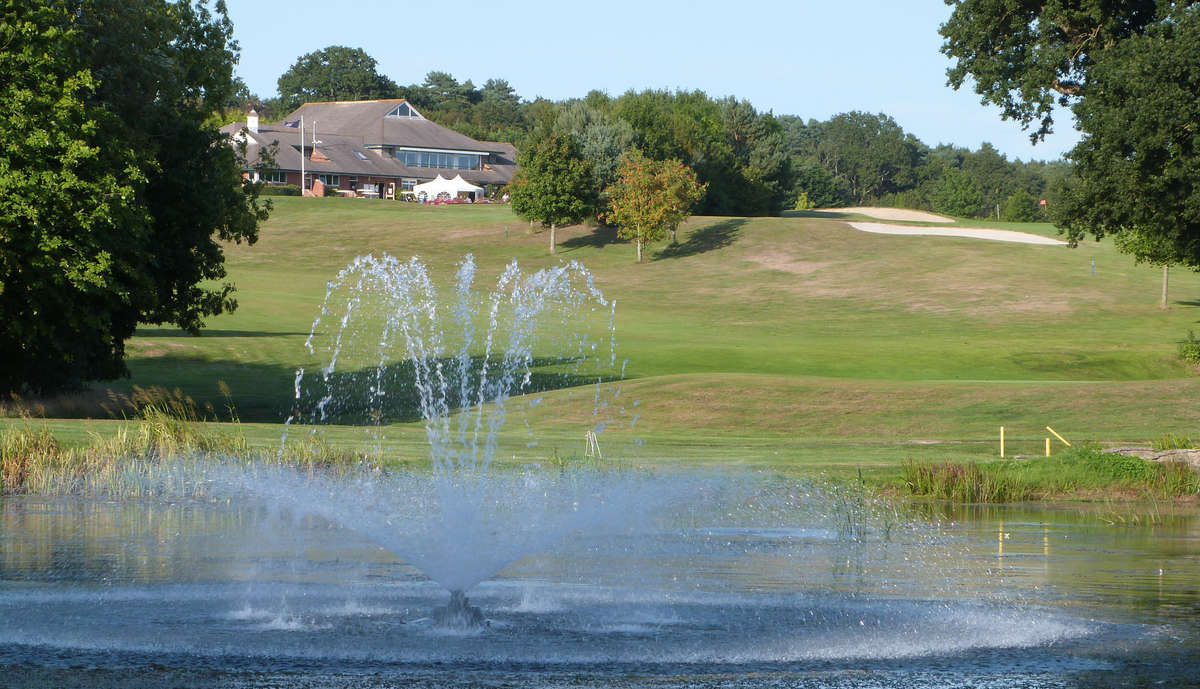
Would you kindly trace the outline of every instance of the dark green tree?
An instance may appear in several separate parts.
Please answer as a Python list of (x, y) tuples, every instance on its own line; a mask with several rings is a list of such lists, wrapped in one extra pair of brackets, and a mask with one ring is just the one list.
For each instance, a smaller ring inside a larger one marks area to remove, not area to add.
[(1200, 7), (1181, 8), (1139, 36), (1129, 38), (1100, 55), (1090, 70), (1087, 90), (1074, 109), (1083, 138), (1067, 157), (1075, 164), (1077, 178), (1054, 212), (1056, 219), (1074, 241), (1089, 233), (1101, 236), (1108, 234), (1137, 238), (1123, 243), (1136, 258), (1162, 265), (1178, 262), (1200, 269), (1200, 98)]
[(892, 118), (883, 114), (876, 115), (862, 112), (850, 112), (837, 115), (822, 125), (816, 154), (819, 161), (843, 187), (851, 203), (861, 204), (915, 187), (920, 180), (920, 170), (928, 153), (926, 147), (910, 134), (906, 134)]
[(593, 214), (595, 207), (595, 191), (592, 185), (592, 166), (584, 159), (574, 138), (546, 132), (544, 136), (532, 137), (528, 144), (517, 154), (521, 169), (510, 188), (512, 210), (523, 218), (550, 228), (550, 254), (556, 253), (556, 230), (558, 226), (580, 222)]
[(306, 102), (346, 100), (363, 100), (400, 97), (400, 89), (394, 81), (376, 71), (376, 60), (361, 49), (336, 45), (302, 55), (278, 80), (277, 87), (283, 106), (290, 110)]
[(237, 57), (223, 3), (211, 11), (202, 4), (156, 0), (52, 0), (0, 5), (0, 41), (0, 190), (0, 392), (45, 392), (125, 374), (124, 344), (139, 323), (173, 323), (194, 333), (205, 317), (235, 308), (231, 284), (213, 284), (225, 277), (221, 241), (254, 241), (267, 210), (257, 202), (257, 186), (242, 183), (234, 150), (209, 122), (233, 97), (232, 66)]
[(977, 214), (981, 208), (983, 193), (975, 179), (968, 173), (958, 168), (949, 167), (945, 170), (930, 191), (930, 202), (934, 211), (957, 217), (970, 217)]

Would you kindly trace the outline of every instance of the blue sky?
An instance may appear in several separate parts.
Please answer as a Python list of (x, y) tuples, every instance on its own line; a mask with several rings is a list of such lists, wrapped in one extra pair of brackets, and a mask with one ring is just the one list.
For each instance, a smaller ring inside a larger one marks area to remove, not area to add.
[(1079, 139), (1068, 112), (1057, 117), (1057, 132), (1035, 147), (1016, 123), (1001, 120), (997, 108), (982, 105), (968, 86), (957, 92), (944, 84), (949, 60), (941, 54), (938, 28), (951, 12), (940, 0), (745, 1), (616, 0), (588, 3), (500, 0), (417, 3), (359, 0), (352, 2), (229, 0), (229, 11), (242, 52), (237, 71), (253, 91), (264, 97), (275, 95), (277, 78), (301, 55), (333, 44), (361, 48), (377, 60), (379, 70), (401, 84), (420, 83), (428, 71), (441, 70), (480, 86), (490, 77), (506, 79), (523, 98), (544, 97), (555, 100), (582, 96), (593, 87), (617, 96), (630, 88), (700, 89), (715, 97), (735, 95), (764, 110), (822, 120), (850, 109), (886, 113), (927, 144), (950, 143), (975, 149), (986, 140), (1010, 158), (1056, 160)]

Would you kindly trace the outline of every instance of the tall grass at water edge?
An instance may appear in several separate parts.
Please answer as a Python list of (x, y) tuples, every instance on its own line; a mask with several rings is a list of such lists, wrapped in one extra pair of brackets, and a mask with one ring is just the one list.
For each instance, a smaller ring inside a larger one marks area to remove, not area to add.
[(910, 496), (964, 503), (1008, 503), (1059, 497), (1086, 497), (1090, 495), (1117, 495), (1148, 499), (1193, 499), (1200, 496), (1200, 472), (1183, 462), (1159, 462), (1103, 451), (1094, 447), (1073, 448), (1053, 457), (1006, 460), (982, 463), (908, 463), (902, 468), (901, 491)]
[(231, 405), (227, 410), (234, 424), (232, 432), (203, 422), (213, 409), (201, 407), (179, 391), (137, 389), (133, 395), (117, 400), (126, 411), (127, 423), (110, 435), (91, 434), (89, 443), (82, 447), (68, 447), (58, 441), (47, 427), (27, 418), (24, 424), (11, 426), (0, 433), (0, 494), (72, 495), (81, 494), (129, 497), (151, 494), (160, 489), (172, 474), (196, 462), (214, 458), (249, 463), (263, 463), (287, 466), (308, 473), (338, 473), (379, 463), (366, 453), (332, 447), (317, 433), (283, 445), (276, 451), (251, 450)]

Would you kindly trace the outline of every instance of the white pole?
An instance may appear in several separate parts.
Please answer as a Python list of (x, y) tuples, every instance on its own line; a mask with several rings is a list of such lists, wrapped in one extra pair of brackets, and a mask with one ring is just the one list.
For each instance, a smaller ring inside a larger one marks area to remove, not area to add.
[(300, 153), (301, 159), (300, 163), (301, 185), (301, 196), (304, 197), (305, 185), (304, 152), (304, 120), (302, 115), (300, 121)]

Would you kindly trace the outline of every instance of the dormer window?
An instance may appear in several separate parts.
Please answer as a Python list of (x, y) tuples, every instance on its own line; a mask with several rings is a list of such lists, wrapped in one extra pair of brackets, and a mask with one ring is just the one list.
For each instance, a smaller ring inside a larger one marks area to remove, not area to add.
[(391, 117), (409, 119), (424, 119), (422, 115), (413, 108), (407, 103), (407, 102), (403, 102), (386, 114), (387, 117)]

